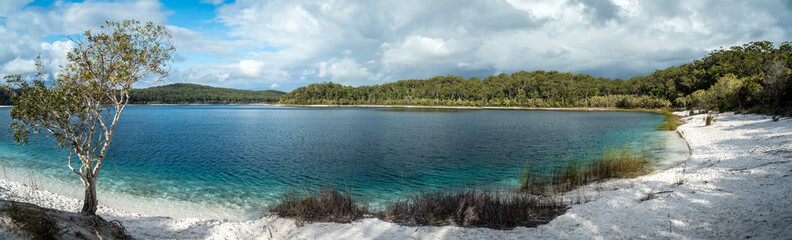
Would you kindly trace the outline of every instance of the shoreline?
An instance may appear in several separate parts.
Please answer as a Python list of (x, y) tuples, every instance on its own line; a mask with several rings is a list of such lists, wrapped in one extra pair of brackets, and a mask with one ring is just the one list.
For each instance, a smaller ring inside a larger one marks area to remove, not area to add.
[[(792, 129), (792, 119), (786, 118), (774, 123), (768, 116), (721, 113), (714, 125), (705, 127), (700, 115), (685, 117), (677, 132), (683, 137), (690, 151), (688, 159), (667, 169), (632, 179), (616, 179), (588, 185), (562, 195), (566, 199), (578, 199), (585, 203), (570, 205), (568, 212), (545, 225), (534, 228), (519, 227), (512, 230), (498, 230), (449, 226), (441, 227), (416, 227), (402, 226), (372, 218), (362, 219), (349, 224), (329, 223), (310, 223), (298, 228), (293, 220), (270, 216), (244, 221), (189, 218), (149, 217), (102, 206), (97, 213), (105, 219), (121, 221), (132, 236), (140, 238), (261, 239), (281, 239), (286, 238), (307, 239), (442, 238), (460, 239), (483, 238), (523, 239), (528, 238), (657, 238), (693, 239), (708, 238), (783, 238), (792, 235), (792, 210), (787, 207), (792, 201)], [(2, 199), (29, 202), (45, 207), (71, 211), (78, 210), (80, 201), (45, 191), (31, 189), (20, 183), (0, 178), (0, 195)]]
[(611, 108), (589, 107), (558, 107), (554, 108), (544, 107), (524, 107), (518, 106), (510, 107), (488, 106), (458, 106), (436, 105), (368, 105), (364, 104), (360, 105), (338, 105), (316, 104), (310, 104), (306, 105), (298, 104), (258, 104), (261, 105), (287, 107), (327, 108), (404, 108), (427, 109), (467, 109), (474, 110), (478, 109), (483, 110), (535, 110), (558, 111), (626, 111), (645, 112), (660, 113), (660, 109), (630, 108)]
[[(258, 105), (280, 107), (294, 107), (317, 108), (392, 108), (396, 109), (400, 108), (415, 109), (451, 109), (474, 110), (534, 110), (557, 111), (621, 111), (642, 112), (661, 113), (662, 109), (632, 108), (619, 108), (615, 107), (611, 108), (593, 107), (529, 107), (515, 106), (511, 107), (489, 106), (463, 106), (441, 105), (370, 105), (366, 104), (356, 105), (339, 105), (317, 104), (291, 104), (269, 103), (231, 103), (223, 104), (201, 103), (186, 103), (182, 104), (128, 104), (131, 106), (192, 106), (215, 105)], [(13, 107), (9, 105), (2, 105), (1, 107)]]

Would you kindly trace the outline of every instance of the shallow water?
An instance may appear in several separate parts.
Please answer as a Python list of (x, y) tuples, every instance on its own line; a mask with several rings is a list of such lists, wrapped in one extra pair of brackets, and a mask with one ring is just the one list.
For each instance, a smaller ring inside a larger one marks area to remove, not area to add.
[[(117, 129), (111, 156), (104, 164), (98, 184), (101, 203), (146, 214), (188, 217), (255, 218), (285, 189), (331, 180), (343, 190), (348, 190), (374, 204), (393, 200), (410, 192), (453, 187), (481, 187), (516, 188), (520, 169), (527, 163), (534, 168), (549, 167), (570, 155), (600, 151), (602, 147), (629, 145), (639, 149), (648, 149), (657, 160), (679, 159), (683, 152), (673, 133), (654, 131), (664, 116), (659, 114), (632, 112), (597, 112), (522, 110), (384, 111), (374, 108), (305, 108), (256, 105), (171, 105), (167, 106), (129, 106)], [(54, 140), (38, 136), (23, 147), (13, 142), (10, 130), (0, 130), (0, 157), (5, 177), (24, 182), (33, 179), (43, 188), (80, 199), (82, 191), (78, 178), (66, 168), (67, 150), (53, 148)], [(9, 108), (1, 108), (0, 125), (10, 123)]]

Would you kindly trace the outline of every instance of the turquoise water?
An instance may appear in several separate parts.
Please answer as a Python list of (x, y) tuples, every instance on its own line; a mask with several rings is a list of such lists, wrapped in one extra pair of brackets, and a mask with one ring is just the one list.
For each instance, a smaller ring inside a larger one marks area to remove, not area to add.
[[(658, 114), (631, 112), (600, 112), (516, 110), (393, 111), (371, 108), (303, 108), (254, 105), (172, 105), (168, 106), (130, 106), (124, 114), (116, 132), (112, 154), (105, 163), (99, 181), (100, 203), (153, 214), (192, 216), (183, 209), (166, 214), (162, 210), (177, 203), (189, 207), (189, 211), (201, 212), (196, 208), (212, 208), (216, 213), (256, 217), (285, 189), (304, 186), (330, 179), (338, 184), (342, 190), (348, 190), (374, 204), (393, 200), (410, 192), (452, 187), (485, 187), (508, 188), (516, 186), (520, 168), (526, 163), (536, 167), (549, 166), (571, 154), (600, 151), (602, 147), (627, 145), (652, 151), (657, 160), (664, 158), (667, 147), (666, 133), (654, 130), (664, 117)], [(37, 135), (28, 145), (20, 146), (13, 142), (11, 131), (5, 128), (0, 133), (0, 157), (6, 177), (22, 181), (37, 180), (46, 189), (79, 198), (82, 193), (78, 178), (66, 168), (67, 150), (53, 148), (54, 140)], [(0, 127), (10, 122), (9, 108), (0, 108)]]

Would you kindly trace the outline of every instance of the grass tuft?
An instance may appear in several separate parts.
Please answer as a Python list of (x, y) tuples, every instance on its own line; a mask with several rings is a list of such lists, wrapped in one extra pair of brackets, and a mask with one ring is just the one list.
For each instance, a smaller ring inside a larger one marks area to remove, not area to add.
[(658, 128), (659, 130), (666, 131), (675, 131), (681, 122), (678, 116), (667, 110), (663, 110), (663, 112), (662, 112), (665, 116), (664, 120), (661, 123)]
[(55, 220), (45, 214), (43, 209), (37, 212), (31, 209), (23, 208), (11, 201), (8, 206), (2, 212), (8, 216), (15, 225), (33, 239), (57, 239), (59, 232)]
[(417, 194), (389, 205), (384, 210), (376, 215), (381, 219), (405, 225), (427, 225), (432, 226), (453, 225), (469, 227), (484, 227), (498, 229), (511, 229), (518, 226), (533, 227), (546, 223), (565, 212), (567, 207), (561, 202), (550, 198), (513, 192), (485, 191), (477, 191), (473, 189), (465, 190), (449, 190)]
[(566, 162), (544, 174), (538, 175), (534, 175), (531, 169), (527, 167), (523, 169), (523, 173), (521, 177), (521, 191), (536, 194), (545, 194), (557, 192), (569, 191), (586, 184), (597, 181), (613, 178), (627, 178), (637, 176), (651, 172), (653, 168), (647, 151), (636, 151), (627, 145), (621, 148), (607, 147), (599, 154), (589, 154), (577, 159), (569, 157)]
[(294, 218), (300, 226), (306, 222), (333, 222), (348, 223), (357, 219), (368, 213), (368, 208), (365, 204), (361, 205), (353, 198), (349, 192), (343, 194), (333, 185), (319, 187), (318, 190), (313, 191), (306, 189), (299, 191), (295, 189), (291, 189), (285, 192), (269, 211), (280, 217)]
[(708, 115), (704, 117), (705, 125), (706, 126), (710, 126), (713, 121), (715, 121), (715, 115), (709, 114)]

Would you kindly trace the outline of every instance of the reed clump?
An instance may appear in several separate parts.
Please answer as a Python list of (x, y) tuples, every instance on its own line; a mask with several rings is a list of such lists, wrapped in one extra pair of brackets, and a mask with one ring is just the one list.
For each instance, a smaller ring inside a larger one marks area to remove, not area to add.
[(551, 198), (514, 192), (503, 192), (490, 190), (484, 191), (477, 191), (473, 189), (464, 189), (460, 190), (447, 190), (417, 194), (391, 204), (386, 207), (384, 211), (376, 214), (378, 218), (404, 225), (453, 225), (469, 227), (484, 227), (498, 229), (511, 229), (518, 226), (534, 227), (548, 222), (566, 211), (566, 206), (560, 201)]
[(677, 128), (681, 123), (679, 116), (667, 110), (663, 110), (662, 114), (663, 113), (665, 117), (664, 119), (658, 127), (659, 130), (666, 131), (675, 131)]
[(366, 204), (361, 204), (348, 192), (342, 193), (333, 185), (328, 185), (312, 191), (306, 188), (301, 190), (291, 189), (283, 193), (279, 200), (268, 210), (280, 217), (294, 218), (300, 226), (306, 222), (334, 222), (347, 223), (363, 217), (363, 215), (368, 213), (368, 208)]
[(557, 166), (542, 174), (535, 174), (528, 166), (523, 169), (520, 181), (521, 185), (520, 190), (524, 192), (535, 194), (548, 194), (558, 192), (569, 191), (586, 184), (597, 181), (614, 178), (626, 178), (639, 176), (651, 172), (653, 168), (647, 151), (637, 151), (628, 146), (624, 146), (620, 148), (612, 147), (605, 147), (602, 152), (598, 154), (588, 154), (578, 158), (568, 157), (564, 163)]
[(710, 126), (713, 121), (717, 121), (715, 119), (715, 115), (709, 114), (708, 115), (704, 117), (705, 125), (706, 126)]

